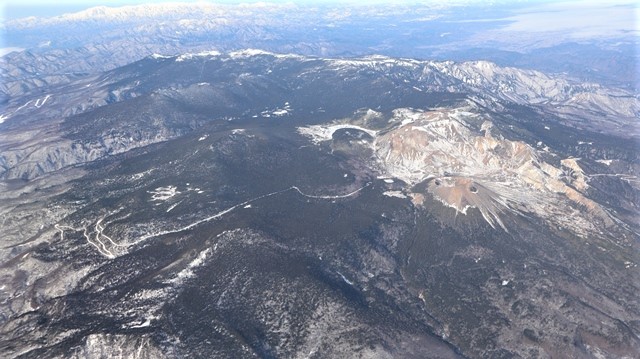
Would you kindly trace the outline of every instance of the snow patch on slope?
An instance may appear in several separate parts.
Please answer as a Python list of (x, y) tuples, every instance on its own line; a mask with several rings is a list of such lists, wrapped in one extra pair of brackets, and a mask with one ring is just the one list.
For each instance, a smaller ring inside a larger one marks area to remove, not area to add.
[(298, 127), (297, 130), (300, 134), (304, 136), (309, 137), (314, 144), (319, 144), (319, 143), (331, 140), (333, 135), (337, 130), (342, 129), (354, 129), (362, 131), (367, 133), (373, 137), (376, 137), (377, 131), (368, 129), (360, 126), (348, 124), (333, 124), (331, 125), (316, 125), (305, 127)]
[(152, 194), (151, 201), (165, 201), (175, 196), (175, 195), (180, 193), (175, 186), (167, 186), (165, 187), (159, 187), (154, 190), (150, 191), (148, 191), (148, 193)]

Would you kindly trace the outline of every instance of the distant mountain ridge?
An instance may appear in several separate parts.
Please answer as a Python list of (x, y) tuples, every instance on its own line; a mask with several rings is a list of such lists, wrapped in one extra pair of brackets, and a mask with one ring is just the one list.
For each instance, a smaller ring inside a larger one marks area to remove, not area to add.
[[(473, 37), (474, 29), (481, 24), (451, 15), (455, 9), (469, 9), (470, 14), (493, 13), (497, 18), (487, 23), (500, 29), (500, 16), (508, 17), (512, 10), (495, 5), (461, 3), (386, 6), (379, 5), (322, 5), (302, 7), (294, 4), (261, 3), (238, 5), (203, 3), (170, 3), (115, 7), (99, 7), (51, 18), (34, 18), (10, 20), (0, 25), (8, 46), (23, 50), (0, 57), (0, 83), (13, 84), (11, 91), (2, 90), (5, 98), (25, 91), (17, 89), (21, 80), (40, 79), (41, 85), (66, 83), (73, 75), (100, 72), (113, 69), (141, 59), (153, 53), (176, 56), (188, 52), (198, 52), (213, 49), (224, 53), (248, 48), (259, 48), (278, 53), (294, 53), (307, 56), (330, 57), (359, 57), (377, 53), (392, 57), (463, 61), (482, 59), (508, 66), (541, 70), (548, 73), (563, 72), (580, 79), (633, 90), (635, 79), (628, 76), (638, 59), (633, 35), (611, 42), (577, 43), (575, 39), (558, 37), (559, 43), (546, 44), (534, 34), (521, 39), (524, 49), (514, 51), (510, 46), (494, 45)], [(501, 40), (518, 43), (519, 37), (512, 34)], [(459, 32), (457, 25), (464, 22), (467, 31)]]

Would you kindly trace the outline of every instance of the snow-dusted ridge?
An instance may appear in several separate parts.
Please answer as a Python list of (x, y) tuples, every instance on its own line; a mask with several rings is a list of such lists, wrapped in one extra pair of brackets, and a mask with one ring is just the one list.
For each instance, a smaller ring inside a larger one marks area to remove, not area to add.
[(415, 68), (429, 64), (432, 62), (413, 59), (401, 58), (397, 58), (375, 54), (362, 57), (352, 58), (325, 58), (324, 60), (331, 66), (338, 69), (352, 66), (359, 67), (401, 66), (406, 67)]
[[(187, 53), (176, 57), (175, 60), (177, 62), (181, 62), (186, 60), (190, 60), (195, 58), (208, 57), (217, 57), (221, 55), (222, 54), (218, 51), (214, 50), (209, 50), (211, 51), (205, 51), (197, 53)], [(157, 58), (159, 57), (155, 57), (153, 58)]]
[(285, 54), (275, 53), (259, 49), (244, 49), (240, 50), (227, 52), (226, 53), (215, 50), (210, 50), (191, 53), (186, 53), (179, 55), (166, 55), (154, 53), (148, 57), (156, 60), (165, 59), (175, 59), (176, 63), (199, 58), (221, 58), (238, 59), (249, 58), (257, 56), (268, 56), (280, 59), (305, 59), (305, 56), (294, 54)]
[[(613, 120), (609, 116), (606, 121), (628, 121), (640, 117), (640, 98), (635, 94), (625, 90), (610, 88), (594, 83), (585, 83), (560, 75), (551, 76), (539, 71), (500, 66), (489, 61), (474, 61), (462, 62), (421, 60), (374, 55), (352, 58), (328, 58), (276, 53), (259, 49), (244, 49), (224, 53), (214, 50), (173, 56), (177, 62), (204, 57), (217, 57), (221, 59), (246, 59), (258, 56), (269, 56), (277, 59), (318, 60), (334, 71), (339, 72), (351, 71), (360, 68), (366, 68), (382, 72), (396, 69), (404, 71), (403, 80), (417, 91), (430, 90), (474, 93), (480, 98), (496, 101), (537, 106), (545, 111), (549, 111), (570, 121), (586, 117), (599, 121), (603, 121), (601, 114), (606, 113), (613, 116)], [(172, 56), (155, 54), (151, 58), (162, 59)], [(577, 121), (585, 125), (589, 122)], [(599, 126), (611, 128), (617, 126)]]
[(12, 20), (5, 23), (6, 27), (28, 28), (34, 26), (51, 25), (67, 23), (93, 22), (97, 21), (121, 23), (147, 21), (151, 19), (168, 19), (183, 20), (191, 17), (199, 19), (239, 15), (249, 16), (255, 14), (276, 11), (280, 12), (295, 8), (294, 3), (285, 3), (281, 4), (265, 2), (236, 4), (219, 4), (211, 2), (168, 2), (164, 3), (151, 3), (136, 5), (114, 6), (98, 6), (77, 12), (46, 18), (36, 17), (29, 17)]
[(308, 57), (300, 55), (294, 54), (290, 54), (292, 53), (286, 54), (276, 53), (258, 49), (244, 49), (242, 50), (235, 51), (227, 53), (230, 58), (247, 58), (257, 56), (269, 56), (278, 58), (283, 59), (281, 58), (298, 59), (304, 59)]
[[(226, 57), (234, 59), (248, 58), (256, 56), (266, 56), (304, 60), (311, 59), (321, 60), (336, 71), (352, 68), (367, 67), (381, 69), (400, 67), (410, 68), (416, 72), (415, 80), (424, 81), (434, 75), (447, 82), (441, 85), (456, 86), (461, 85), (482, 93), (492, 93), (497, 95), (499, 99), (517, 103), (536, 104), (545, 104), (556, 103), (564, 105), (580, 106), (581, 104), (598, 102), (599, 106), (607, 110), (613, 110), (628, 101), (635, 102), (635, 107), (623, 114), (630, 116), (640, 113), (640, 108), (634, 95), (622, 90), (610, 89), (594, 83), (579, 83), (558, 75), (553, 77), (539, 71), (505, 67), (486, 61), (455, 62), (449, 61), (432, 61), (390, 57), (382, 55), (373, 55), (351, 58), (323, 58), (286, 53), (276, 53), (259, 49), (250, 48), (223, 53), (215, 50), (193, 53), (186, 53), (176, 57), (178, 61), (200, 57)], [(157, 54), (151, 56), (156, 59), (171, 57)]]

